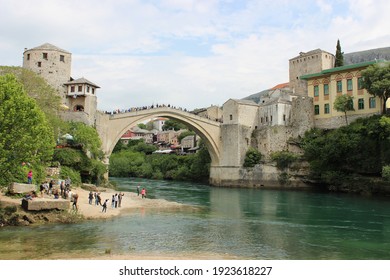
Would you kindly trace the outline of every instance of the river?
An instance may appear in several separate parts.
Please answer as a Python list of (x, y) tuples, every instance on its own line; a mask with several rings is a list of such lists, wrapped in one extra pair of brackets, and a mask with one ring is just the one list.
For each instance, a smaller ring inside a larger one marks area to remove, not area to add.
[(344, 194), (298, 191), (226, 188), (218, 188), (194, 183), (151, 180), (132, 178), (111, 178), (122, 191), (135, 191), (138, 184), (147, 188), (149, 199), (160, 198), (192, 206), (184, 209), (167, 211), (157, 210), (137, 210), (124, 216), (102, 221), (87, 221), (77, 224), (62, 224), (28, 227), (4, 227), (0, 229), (0, 259), (38, 259), (99, 257), (109, 253), (139, 256), (170, 256), (199, 258), (254, 259), (293, 259), (298, 260), (321, 259), (337, 260), (344, 259), (390, 259), (390, 198), (366, 197)]

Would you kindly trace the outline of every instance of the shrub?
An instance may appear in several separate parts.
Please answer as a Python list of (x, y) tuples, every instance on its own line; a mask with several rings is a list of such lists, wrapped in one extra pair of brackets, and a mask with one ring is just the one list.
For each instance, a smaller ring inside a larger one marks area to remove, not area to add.
[(390, 182), (390, 165), (385, 165), (387, 166), (383, 166), (382, 171), (382, 176), (385, 181)]
[(68, 176), (71, 180), (72, 185), (80, 185), (81, 183), (81, 177), (79, 172), (69, 167), (64, 166), (60, 168), (62, 169), (61, 170), (60, 174), (62, 178), (67, 178)]
[(262, 156), (260, 152), (256, 149), (252, 147), (250, 147), (246, 153), (243, 166), (246, 167), (253, 167), (257, 164), (260, 163)]
[(271, 155), (271, 159), (276, 162), (277, 168), (280, 169), (284, 169), (288, 167), (289, 167), (290, 164), (294, 162), (298, 159), (298, 156), (295, 154), (291, 152), (287, 151), (276, 151), (278, 152), (273, 152)]

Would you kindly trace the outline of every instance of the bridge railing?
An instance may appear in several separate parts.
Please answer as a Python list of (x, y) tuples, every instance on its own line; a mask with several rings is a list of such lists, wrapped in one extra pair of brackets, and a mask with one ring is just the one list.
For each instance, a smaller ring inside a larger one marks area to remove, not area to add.
[(208, 117), (203, 117), (193, 112), (189, 111), (185, 108), (172, 106), (168, 104), (169, 105), (155, 105), (139, 107), (134, 107), (127, 109), (118, 110), (110, 111), (104, 111), (104, 113), (110, 115), (110, 118), (115, 118), (119, 115), (123, 116), (123, 114), (128, 114), (130, 113), (135, 114), (144, 113), (142, 114), (149, 113), (146, 111), (159, 111), (164, 110), (162, 111), (168, 110), (166, 111), (180, 112), (181, 115), (187, 115), (200, 120), (204, 120), (206, 119), (210, 121), (221, 123), (223, 122), (222, 118), (218, 119), (212, 119)]

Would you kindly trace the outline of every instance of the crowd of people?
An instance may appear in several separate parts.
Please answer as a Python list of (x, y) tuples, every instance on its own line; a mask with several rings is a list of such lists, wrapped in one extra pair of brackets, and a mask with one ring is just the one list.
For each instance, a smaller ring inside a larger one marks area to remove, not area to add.
[(171, 106), (169, 103), (168, 105), (162, 104), (158, 104), (154, 105), (154, 104), (149, 106), (133, 107), (132, 107), (128, 109), (117, 109), (113, 111), (105, 111), (106, 114), (113, 115), (117, 114), (133, 112), (158, 108), (166, 107), (174, 109), (179, 110), (186, 112), (188, 112), (187, 109), (181, 107)]
[[(71, 191), (71, 179), (68, 177), (67, 179), (56, 182), (54, 179), (47, 180), (41, 183), (39, 189), (41, 198), (46, 195), (55, 199), (69, 199), (72, 204), (72, 211), (78, 212), (78, 194)], [(102, 206), (102, 212), (107, 212), (107, 208), (109, 200), (107, 197), (102, 204), (103, 199), (100, 192), (96, 192), (90, 191), (88, 197), (88, 201), (90, 205)], [(112, 195), (111, 198), (111, 208), (113, 209), (121, 207), (124, 193), (120, 192)], [(137, 197), (141, 195), (142, 199), (146, 198), (146, 189), (142, 188), (138, 185), (136, 189), (137, 193)], [(35, 191), (26, 195), (24, 199), (30, 200), (38, 196)], [(32, 182), (32, 173), (31, 169), (28, 173), (28, 183), (31, 184)], [(59, 188), (56, 186), (59, 182)]]

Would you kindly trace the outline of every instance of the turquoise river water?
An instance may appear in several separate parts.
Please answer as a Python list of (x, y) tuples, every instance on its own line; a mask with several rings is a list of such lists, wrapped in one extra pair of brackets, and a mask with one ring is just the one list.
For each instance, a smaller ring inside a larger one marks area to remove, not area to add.
[(146, 180), (134, 178), (111, 178), (117, 182), (119, 190), (135, 192), (137, 183), (148, 189), (148, 198), (160, 198), (191, 206), (180, 210), (135, 210), (128, 215), (102, 221), (87, 221), (77, 224), (63, 224), (27, 227), (0, 227), (0, 259), (34, 259), (98, 257), (108, 253), (139, 256), (158, 255), (199, 258), (203, 256), (232, 259), (294, 259), (299, 260), (322, 259), (336, 260), (343, 259), (390, 259), (390, 198), (370, 197), (318, 192), (225, 188), (218, 188), (195, 183)]

